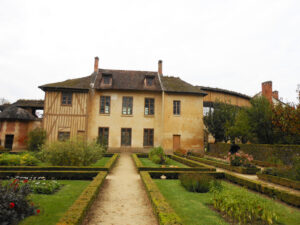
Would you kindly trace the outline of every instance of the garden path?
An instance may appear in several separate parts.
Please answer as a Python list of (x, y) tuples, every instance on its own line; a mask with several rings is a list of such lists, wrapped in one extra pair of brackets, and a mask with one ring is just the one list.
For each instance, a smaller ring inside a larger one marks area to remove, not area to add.
[(156, 218), (153, 213), (151, 204), (144, 189), (139, 173), (135, 169), (130, 153), (121, 153), (116, 165), (106, 179), (104, 185), (94, 203), (84, 222), (84, 225), (136, 225), (158, 225)]

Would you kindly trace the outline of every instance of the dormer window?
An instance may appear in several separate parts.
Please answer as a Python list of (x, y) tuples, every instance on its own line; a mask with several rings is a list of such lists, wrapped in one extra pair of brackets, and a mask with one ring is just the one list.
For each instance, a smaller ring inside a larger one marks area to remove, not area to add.
[(103, 74), (102, 77), (102, 84), (107, 85), (111, 85), (112, 83), (112, 75), (110, 74)]
[(144, 81), (145, 85), (145, 86), (150, 87), (154, 85), (154, 76), (145, 76), (145, 83)]

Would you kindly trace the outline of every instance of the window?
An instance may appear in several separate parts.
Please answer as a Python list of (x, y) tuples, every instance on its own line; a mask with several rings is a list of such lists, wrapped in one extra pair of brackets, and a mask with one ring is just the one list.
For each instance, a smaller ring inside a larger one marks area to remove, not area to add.
[(144, 144), (142, 145), (147, 146), (153, 146), (154, 140), (154, 129), (144, 129)]
[(131, 132), (132, 134), (131, 128), (122, 128), (121, 131), (121, 146), (131, 146)]
[(103, 84), (107, 85), (111, 85), (112, 81), (111, 83), (112, 79), (112, 75), (110, 74), (103, 74)]
[(105, 127), (99, 127), (98, 136), (98, 140), (99, 144), (101, 144), (105, 146), (108, 146), (109, 138), (109, 128)]
[(155, 99), (151, 98), (145, 98), (145, 115), (154, 115), (154, 107)]
[(127, 115), (132, 115), (133, 101), (133, 97), (123, 97), (122, 110), (122, 114)]
[(173, 102), (173, 114), (176, 115), (180, 115), (180, 101), (176, 100), (174, 101)]
[(65, 141), (70, 139), (70, 132), (63, 132), (59, 131), (58, 134), (58, 140), (61, 141)]
[(110, 96), (101, 96), (100, 99), (100, 114), (109, 114), (110, 112)]
[(62, 100), (61, 104), (64, 105), (72, 105), (72, 92), (62, 92)]
[(152, 86), (154, 83), (154, 77), (150, 76), (147, 76), (146, 79), (146, 86)]

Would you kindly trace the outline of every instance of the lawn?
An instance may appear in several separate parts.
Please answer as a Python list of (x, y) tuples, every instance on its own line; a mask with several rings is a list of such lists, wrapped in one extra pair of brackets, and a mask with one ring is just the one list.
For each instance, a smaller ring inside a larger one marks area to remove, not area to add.
[(65, 180), (59, 180), (59, 183), (64, 184), (62, 188), (57, 192), (51, 195), (39, 194), (33, 194), (31, 195), (33, 203), (41, 210), (40, 214), (28, 217), (19, 223), (19, 225), (31, 225), (35, 224), (52, 225), (56, 224), (59, 220), (87, 186), (91, 181), (87, 181), (71, 180), (73, 181)]
[[(153, 162), (148, 158), (139, 158), (139, 159), (142, 163), (144, 166), (149, 167), (155, 167), (157, 168), (162, 166), (159, 164), (157, 164)], [(174, 165), (172, 166), (177, 166), (181, 168), (188, 168), (189, 166), (183, 164), (177, 161), (170, 159), (169, 160), (170, 164), (167, 166)]]
[[(210, 209), (207, 205), (212, 202), (212, 193), (194, 193), (186, 191), (181, 185), (179, 180), (166, 180), (154, 179), (155, 182), (164, 196), (166, 198), (170, 205), (181, 218), (185, 225), (216, 225), (229, 224), (220, 217), (218, 213)], [(298, 225), (300, 220), (300, 210), (295, 208), (290, 207), (257, 194), (244, 189), (245, 191), (245, 197), (252, 195), (257, 195), (272, 204), (274, 210), (278, 216), (278, 220), (279, 224), (284, 225)], [(221, 182), (224, 184), (225, 188), (229, 189), (233, 192), (241, 187), (225, 182)]]

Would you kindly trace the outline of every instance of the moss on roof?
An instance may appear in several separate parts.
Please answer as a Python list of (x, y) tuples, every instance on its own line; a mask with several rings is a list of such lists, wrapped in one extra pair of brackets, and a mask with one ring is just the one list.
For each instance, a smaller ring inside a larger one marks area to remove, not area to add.
[(69, 79), (61, 82), (46, 84), (38, 87), (41, 88), (43, 90), (45, 90), (49, 88), (63, 88), (80, 89), (84, 89), (88, 91), (91, 80), (92, 75), (84, 77), (81, 78), (71, 79)]
[(236, 96), (249, 100), (251, 99), (251, 97), (247, 95), (232, 91), (224, 89), (218, 88), (209, 87), (205, 86), (195, 86), (198, 88), (204, 91), (210, 91), (222, 93)]
[(30, 121), (38, 119), (35, 117), (30, 113), (26, 110), (15, 106), (9, 106), (9, 107), (4, 110), (4, 111), (0, 113), (0, 120), (19, 120)]
[(206, 93), (198, 88), (184, 81), (177, 77), (163, 76), (161, 78), (164, 89), (166, 92), (185, 93), (197, 94), (202, 95), (206, 95)]

